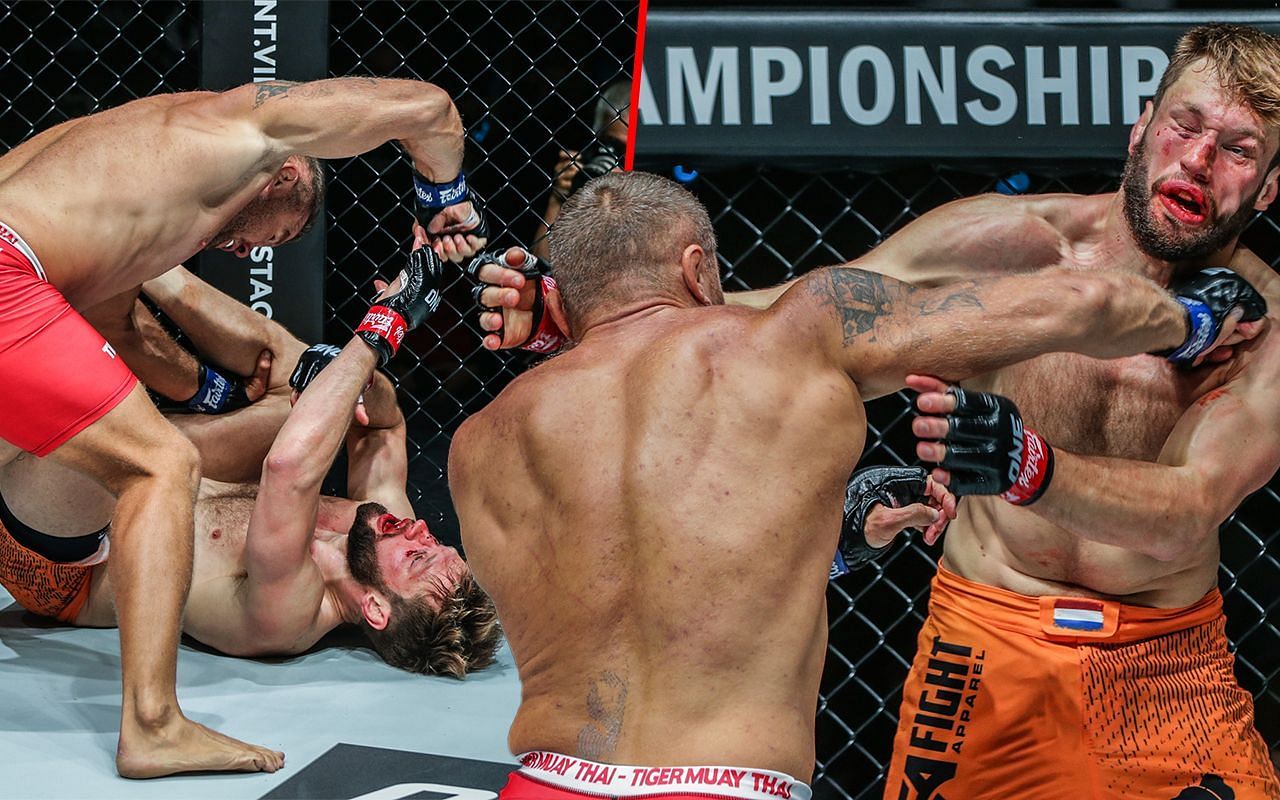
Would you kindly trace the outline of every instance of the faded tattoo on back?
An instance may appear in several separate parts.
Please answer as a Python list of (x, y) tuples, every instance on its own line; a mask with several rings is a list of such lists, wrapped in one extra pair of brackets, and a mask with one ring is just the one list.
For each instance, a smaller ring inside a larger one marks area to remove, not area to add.
[(581, 758), (601, 759), (611, 755), (616, 748), (621, 731), (627, 696), (627, 681), (612, 671), (604, 671), (591, 687), (586, 700), (586, 710), (591, 721), (579, 731), (576, 755)]

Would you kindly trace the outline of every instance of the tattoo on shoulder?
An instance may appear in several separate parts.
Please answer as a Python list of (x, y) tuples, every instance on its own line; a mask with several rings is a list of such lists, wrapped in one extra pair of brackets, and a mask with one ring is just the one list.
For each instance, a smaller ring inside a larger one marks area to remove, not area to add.
[(615, 751), (620, 735), (626, 703), (628, 685), (626, 680), (612, 671), (603, 671), (590, 688), (586, 701), (587, 716), (592, 720), (579, 731), (577, 746), (577, 757), (595, 759), (607, 758)]
[(285, 96), (294, 87), (298, 85), (298, 82), (288, 81), (270, 81), (257, 84), (255, 93), (254, 108), (258, 107), (268, 100), (275, 97)]
[(890, 311), (890, 299), (882, 275), (852, 268), (837, 268), (827, 271), (828, 280), (819, 282), (815, 289), (826, 301), (840, 312), (843, 326), (843, 343), (847, 345), (855, 338), (873, 329), (876, 319)]

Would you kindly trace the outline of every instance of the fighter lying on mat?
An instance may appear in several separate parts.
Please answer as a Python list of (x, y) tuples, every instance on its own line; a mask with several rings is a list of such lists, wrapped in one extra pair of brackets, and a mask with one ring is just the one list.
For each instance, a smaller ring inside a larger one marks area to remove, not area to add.
[[(500, 636), (492, 606), (454, 549), (442, 546), (414, 516), (405, 491), (407, 472), (404, 422), (389, 381), (373, 371), (378, 335), (366, 330), (346, 348), (355, 352), (334, 357), (335, 349), (312, 348), (301, 355), (295, 381), (305, 390), (272, 443), (259, 484), (231, 484), (203, 479), (197, 496), (194, 575), (184, 617), (184, 632), (224, 653), (246, 656), (291, 654), (306, 650), (327, 632), (346, 622), (360, 625), (389, 664), (414, 671), (461, 675), (490, 664)], [(112, 590), (105, 563), (113, 498), (95, 483), (51, 460), (13, 454), (0, 473), (0, 581), (29, 610), (81, 626), (107, 626), (115, 624)], [(256, 341), (296, 355), (302, 346), (280, 327), (182, 271), (146, 286), (163, 310), (177, 318), (207, 356), (226, 349), (225, 337), (205, 338), (210, 329), (193, 323), (192, 314), (217, 314), (206, 325), (230, 330), (238, 324), (269, 335)], [(410, 258), (409, 280), (400, 293), (375, 305), (393, 307), (414, 326), (425, 318), (440, 264), (427, 249)], [(348, 493), (359, 500), (320, 496), (320, 484), (343, 443), (344, 431), (349, 460)], [(259, 413), (243, 429), (259, 436), (265, 420), (278, 411), (281, 400), (256, 404)], [(232, 445), (244, 439), (233, 427), (247, 409), (215, 419)], [(368, 424), (347, 426), (359, 395)], [(235, 461), (233, 454), (223, 453), (225, 465)]]

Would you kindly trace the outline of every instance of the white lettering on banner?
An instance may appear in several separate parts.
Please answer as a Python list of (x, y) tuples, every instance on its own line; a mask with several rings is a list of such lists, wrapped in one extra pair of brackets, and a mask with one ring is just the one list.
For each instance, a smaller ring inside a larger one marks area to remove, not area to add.
[(276, 0), (254, 0), (253, 32), (253, 82), (271, 81), (276, 79), (277, 65), (274, 55), (277, 48), (277, 18), (275, 12), (277, 4)]
[[(793, 95), (801, 86), (803, 70), (800, 57), (791, 49), (783, 47), (751, 47), (752, 84), (753, 88), (752, 119), (753, 124), (762, 125), (772, 124), (772, 98)], [(781, 76), (776, 80), (772, 79), (773, 64), (781, 65)]]
[(908, 125), (922, 125), (920, 93), (923, 85), (941, 124), (952, 125), (957, 124), (957, 103), (955, 57), (955, 48), (951, 46), (940, 47), (943, 74), (941, 78), (935, 71), (924, 47), (909, 46), (904, 48), (903, 62), (905, 75), (906, 121)]
[(1058, 47), (1059, 76), (1055, 78), (1047, 77), (1043, 47), (1034, 46), (1026, 48), (1026, 69), (1028, 101), (1027, 108), (1027, 123), (1033, 125), (1046, 125), (1046, 94), (1058, 94), (1061, 98), (1061, 125), (1079, 125), (1078, 96), (1078, 76), (1076, 66), (1077, 47), (1071, 46)]
[[(860, 126), (880, 125), (897, 115), (907, 125), (939, 124), (947, 127), (968, 122), (994, 127), (1010, 123), (1021, 114), (1024, 124), (1045, 127), (1053, 117), (1060, 126), (1111, 125), (1112, 83), (1118, 86), (1122, 122), (1129, 126), (1139, 117), (1145, 100), (1153, 96), (1169, 58), (1159, 47), (1140, 45), (1087, 47), (1087, 76), (1081, 73), (1082, 48), (1072, 45), (1059, 46), (1047, 57), (1044, 46), (1028, 45), (1016, 50), (992, 44), (977, 46), (965, 55), (963, 77), (958, 72), (956, 46), (904, 46), (899, 53), (870, 45), (858, 45), (832, 55), (828, 46), (811, 46), (802, 51), (782, 46), (751, 46), (744, 60), (738, 46), (714, 46), (701, 59), (692, 46), (665, 47), (666, 97), (659, 97), (642, 71), (638, 119), (644, 126), (741, 125), (744, 98), (751, 103), (751, 125), (774, 125), (776, 100), (794, 97), (808, 102), (811, 125), (830, 125), (833, 91), (847, 119)], [(1021, 63), (1024, 98), (1010, 79)], [(1087, 95), (1089, 106), (1087, 123), (1079, 113)], [(1113, 81), (1115, 65), (1119, 65), (1119, 81)], [(965, 93), (972, 99), (959, 103)], [(1048, 113), (1056, 105), (1059, 114)]]
[(259, 265), (250, 268), (250, 284), (251, 294), (249, 299), (250, 307), (255, 311), (262, 314), (268, 318), (273, 318), (273, 308), (271, 302), (262, 298), (269, 298), (273, 291), (273, 247), (256, 247), (251, 249), (249, 258), (252, 263)]
[(693, 47), (673, 47), (667, 49), (667, 72), (670, 125), (685, 125), (684, 97), (688, 97), (695, 123), (701, 125), (711, 124), (712, 113), (717, 98), (721, 100), (722, 116), (721, 123), (725, 125), (737, 125), (741, 123), (737, 47), (712, 47), (705, 81), (700, 75)]
[(1018, 101), (1016, 90), (1009, 82), (987, 70), (985, 65), (993, 63), (998, 70), (1009, 69), (1015, 62), (1011, 54), (1001, 46), (987, 45), (976, 48), (969, 56), (966, 63), (966, 76), (975, 88), (997, 100), (995, 108), (988, 108), (983, 100), (973, 99), (964, 104), (965, 109), (973, 120), (981, 125), (996, 126), (1004, 124), (1012, 120), (1017, 111)]

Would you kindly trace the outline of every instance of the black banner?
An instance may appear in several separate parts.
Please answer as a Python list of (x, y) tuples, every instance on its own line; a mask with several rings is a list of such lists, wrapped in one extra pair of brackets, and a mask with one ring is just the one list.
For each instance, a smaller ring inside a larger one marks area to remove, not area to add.
[(511, 772), (520, 766), (515, 763), (501, 763), (340, 743), (263, 796), (262, 800), (309, 800), (313, 798), (327, 798), (336, 800), (494, 800)]
[[(202, 84), (206, 89), (222, 90), (246, 83), (279, 80), (307, 81), (328, 76), (328, 4), (296, 0), (234, 0), (230, 2), (210, 2), (202, 5)], [(278, 321), (307, 343), (322, 339), (325, 215), (321, 214), (308, 234), (280, 248), (256, 247), (245, 260), (217, 250), (200, 254), (199, 275), (217, 288), (249, 305), (256, 311)]]
[[(1209, 15), (1118, 13), (960, 13), (752, 10), (681, 11), (649, 9), (635, 150), (640, 158), (689, 155), (741, 159), (908, 157), (1046, 157), (1060, 159), (1113, 157), (1122, 153), (1130, 127), (1155, 91), (1177, 38), (1190, 26), (1211, 20)], [(1238, 21), (1280, 34), (1280, 12), (1235, 12), (1214, 13), (1212, 21)]]

